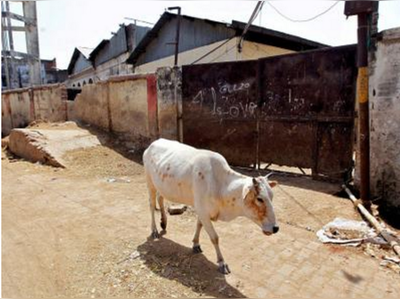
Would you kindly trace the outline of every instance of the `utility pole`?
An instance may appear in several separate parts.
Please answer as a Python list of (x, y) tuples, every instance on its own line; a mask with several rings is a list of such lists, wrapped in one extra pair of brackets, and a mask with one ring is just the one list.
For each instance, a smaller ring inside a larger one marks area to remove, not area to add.
[(354, 15), (358, 15), (358, 36), (357, 59), (358, 74), (357, 83), (357, 97), (359, 116), (358, 114), (359, 124), (359, 139), (360, 177), (360, 195), (363, 205), (369, 210), (371, 205), (370, 198), (370, 154), (369, 119), (369, 84), (368, 57), (369, 41), (371, 36), (370, 27), (372, 18), (372, 14), (378, 12), (378, 1), (346, 1), (345, 6), (345, 15), (348, 17)]
[(172, 44), (175, 44), (175, 53), (174, 66), (176, 67), (178, 66), (178, 62), (179, 44), (180, 31), (181, 13), (181, 7), (169, 7), (168, 10), (177, 10), (177, 25), (175, 42)]

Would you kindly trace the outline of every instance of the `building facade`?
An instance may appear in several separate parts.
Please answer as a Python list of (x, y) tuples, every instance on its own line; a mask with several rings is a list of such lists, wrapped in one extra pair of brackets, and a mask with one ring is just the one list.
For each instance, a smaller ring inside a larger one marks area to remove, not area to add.
[(68, 68), (68, 77), (67, 86), (70, 88), (79, 88), (85, 85), (105, 80), (111, 76), (118, 75), (127, 74), (132, 72), (132, 67), (125, 62), (134, 49), (137, 44), (150, 28), (139, 26), (132, 24), (126, 25), (122, 24), (117, 32), (108, 40), (102, 40), (95, 49), (79, 47), (75, 49)]

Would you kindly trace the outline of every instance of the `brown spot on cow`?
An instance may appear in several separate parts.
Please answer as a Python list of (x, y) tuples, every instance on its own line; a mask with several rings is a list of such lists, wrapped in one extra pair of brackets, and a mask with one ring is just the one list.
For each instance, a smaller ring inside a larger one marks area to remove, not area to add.
[(245, 203), (247, 207), (251, 209), (255, 214), (260, 222), (261, 221), (267, 216), (268, 212), (265, 203), (261, 204), (257, 204), (257, 196), (258, 194), (253, 190), (251, 190), (248, 194), (245, 199)]
[(178, 187), (180, 187), (182, 186), (182, 183), (178, 182), (177, 186), (178, 184)]
[(235, 202), (236, 200), (235, 196), (234, 198), (233, 196), (232, 201)]

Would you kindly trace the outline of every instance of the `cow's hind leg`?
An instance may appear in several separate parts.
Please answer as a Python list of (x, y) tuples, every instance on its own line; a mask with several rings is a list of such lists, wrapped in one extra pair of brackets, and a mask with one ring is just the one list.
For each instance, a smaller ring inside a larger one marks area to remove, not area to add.
[(156, 196), (156, 189), (148, 177), (147, 181), (149, 196), (149, 200), (151, 216), (151, 232), (152, 230), (151, 237), (154, 239), (156, 239), (160, 237), (158, 232), (157, 229), (155, 219)]
[(201, 253), (202, 251), (202, 250), (199, 243), (200, 232), (203, 226), (200, 220), (199, 219), (197, 220), (196, 231), (193, 240), (193, 253)]
[(218, 269), (222, 274), (227, 274), (231, 273), (231, 272), (228, 266), (225, 262), (220, 249), (219, 244), (219, 238), (212, 224), (210, 219), (207, 217), (199, 217), (202, 224), (209, 235), (211, 241), (215, 248), (217, 257)]
[(161, 213), (161, 224), (160, 222), (161, 228), (165, 231), (166, 231), (167, 223), (167, 218), (164, 205), (164, 199), (162, 195), (158, 194), (158, 202), (160, 207)]

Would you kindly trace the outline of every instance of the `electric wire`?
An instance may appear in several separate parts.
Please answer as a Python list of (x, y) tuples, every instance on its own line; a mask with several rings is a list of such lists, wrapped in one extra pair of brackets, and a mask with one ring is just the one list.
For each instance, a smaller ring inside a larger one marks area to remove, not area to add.
[(341, 2), (342, 1), (337, 1), (332, 5), (324, 11), (318, 14), (313, 17), (306, 19), (294, 19), (289, 17), (285, 15), (274, 6), (270, 1), (266, 1), (268, 5), (274, 9), (278, 14), (287, 20), (293, 22), (299, 22), (297, 23), (304, 22), (308, 22), (312, 21), (325, 14), (335, 7), (335, 6)]

